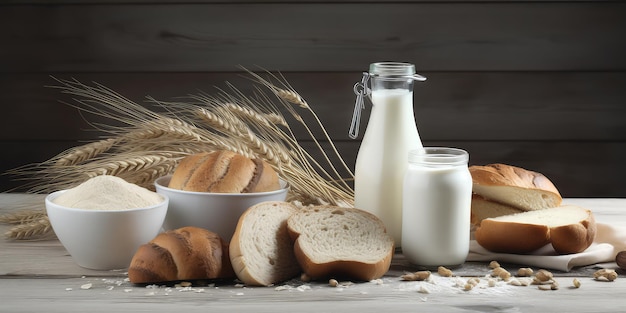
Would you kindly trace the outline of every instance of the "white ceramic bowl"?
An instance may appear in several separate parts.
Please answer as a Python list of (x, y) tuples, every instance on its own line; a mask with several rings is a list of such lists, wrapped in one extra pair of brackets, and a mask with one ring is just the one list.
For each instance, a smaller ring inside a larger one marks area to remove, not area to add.
[(159, 178), (155, 181), (156, 192), (168, 196), (170, 200), (168, 212), (163, 226), (165, 230), (169, 230), (187, 226), (194, 226), (204, 228), (217, 234), (229, 243), (239, 219), (243, 212), (255, 204), (266, 201), (285, 201), (288, 189), (286, 182), (281, 181), (281, 189), (267, 192), (249, 193), (217, 193), (184, 191), (167, 187), (172, 175)]
[(59, 240), (72, 257), (75, 262), (82, 267), (99, 270), (123, 269), (128, 267), (133, 256), (140, 245), (147, 243), (159, 234), (168, 209), (169, 200), (166, 195), (162, 195), (164, 199), (162, 203), (149, 207), (132, 209), (112, 210), (91, 210), (72, 208), (59, 205), (52, 201), (67, 190), (50, 193), (45, 199), (46, 210), (52, 227)]

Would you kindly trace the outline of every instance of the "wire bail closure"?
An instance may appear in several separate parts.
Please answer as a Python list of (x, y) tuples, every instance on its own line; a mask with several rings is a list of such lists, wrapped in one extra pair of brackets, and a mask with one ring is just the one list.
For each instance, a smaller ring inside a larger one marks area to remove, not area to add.
[(362, 112), (365, 108), (365, 104), (364, 97), (371, 95), (371, 89), (367, 87), (367, 83), (371, 75), (367, 72), (363, 72), (363, 76), (361, 81), (354, 84), (353, 90), (357, 97), (356, 98), (352, 119), (349, 131), (349, 137), (352, 139), (356, 139), (358, 136), (361, 117)]

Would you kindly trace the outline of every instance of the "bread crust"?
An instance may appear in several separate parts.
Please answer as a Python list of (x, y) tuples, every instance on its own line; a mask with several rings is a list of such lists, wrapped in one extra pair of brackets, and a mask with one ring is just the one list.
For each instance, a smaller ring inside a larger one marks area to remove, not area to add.
[(524, 212), (522, 209), (516, 208), (512, 206), (487, 199), (481, 196), (476, 194), (472, 194), (471, 207), (471, 216), (470, 220), (472, 225), (475, 226), (479, 226), (481, 221), (487, 218), (491, 218), (505, 215), (521, 213)]
[[(480, 225), (476, 230), (474, 235), (477, 242), (486, 249), (493, 252), (519, 254), (528, 254), (550, 243), (558, 254), (569, 254), (582, 252), (588, 248), (594, 241), (597, 231), (595, 219), (591, 211), (587, 209), (583, 209), (587, 212), (586, 216), (579, 221), (559, 226), (550, 227), (547, 219), (545, 225), (529, 223), (506, 221), (488, 218), (483, 220)], [(541, 210), (548, 212), (557, 208)]]
[[(315, 257), (309, 254), (314, 251), (308, 251), (301, 246), (299, 237), (302, 235), (298, 230), (293, 227), (290, 219), (288, 226), (289, 234), (294, 243), (294, 253), (298, 262), (304, 273), (313, 279), (317, 280), (332, 277), (368, 281), (379, 278), (385, 275), (390, 267), (394, 252), (394, 248), (393, 239), (389, 238), (389, 246), (388, 253), (374, 262), (364, 262), (353, 259), (341, 259), (329, 262), (318, 263), (314, 261)], [(319, 206), (310, 209), (315, 210), (314, 208), (347, 211), (355, 211), (361, 214), (369, 216), (369, 219), (379, 224), (382, 229), (385, 228), (381, 221), (374, 215), (368, 212), (354, 208), (347, 208), (332, 206)], [(298, 213), (303, 214), (307, 211), (305, 208)]]
[(541, 225), (501, 222), (488, 219), (484, 219), (476, 230), (474, 235), (476, 240), (481, 246), (490, 251), (499, 253), (528, 254), (550, 243), (550, 230), (548, 226)]
[(593, 243), (597, 233), (597, 226), (593, 214), (589, 214), (588, 218), (582, 221), (578, 224), (567, 225), (559, 227), (554, 227), (550, 229), (551, 241), (553, 248), (560, 254), (570, 254), (583, 252), (585, 250)]
[(181, 190), (200, 192), (231, 193), (266, 192), (280, 189), (280, 185), (278, 175), (271, 165), (261, 159), (251, 159), (231, 151), (222, 150), (211, 152), (199, 153), (185, 157), (179, 164), (173, 174), (168, 187)]
[(294, 253), (304, 273), (305, 273), (314, 280), (318, 280), (331, 277), (368, 281), (382, 277), (387, 273), (390, 267), (393, 255), (393, 251), (377, 262), (373, 263), (367, 263), (350, 260), (351, 261), (340, 260), (327, 263), (315, 263), (312, 259), (300, 246), (299, 242), (296, 239), (294, 246)]
[(539, 189), (551, 192), (561, 197), (559, 192), (552, 182), (546, 177), (543, 174), (518, 167), (504, 164), (497, 163), (482, 166), (476, 165), (470, 166), (469, 169), (473, 179), (473, 183), (475, 184), (487, 186), (508, 186), (532, 189)]
[(233, 278), (234, 274), (228, 255), (228, 244), (216, 234), (207, 230), (196, 227), (185, 227), (160, 234), (147, 244), (141, 246), (135, 254), (129, 267), (128, 274), (131, 283), (152, 283), (185, 280)]
[[(275, 238), (274, 245), (265, 247), (268, 249), (275, 249), (278, 254), (272, 264), (254, 264), (255, 260), (244, 251), (244, 240), (255, 240), (249, 236), (244, 236), (244, 228), (250, 226), (248, 223), (253, 214), (256, 214), (255, 210), (273, 209), (279, 206), (281, 210), (286, 210), (289, 216), (296, 212), (297, 208), (288, 202), (272, 201), (257, 204), (245, 211), (240, 218), (230, 242), (230, 261), (237, 277), (243, 282), (248, 285), (257, 286), (266, 286), (280, 282), (292, 278), (300, 272), (300, 269), (295, 258), (293, 248), (293, 243), (289, 237), (287, 229), (287, 219), (280, 221), (280, 225), (279, 229), (271, 229), (267, 228), (266, 231), (275, 231), (270, 235)], [(258, 271), (270, 268), (273, 272), (270, 278)], [(283, 268), (277, 268), (280, 264), (286, 265)]]

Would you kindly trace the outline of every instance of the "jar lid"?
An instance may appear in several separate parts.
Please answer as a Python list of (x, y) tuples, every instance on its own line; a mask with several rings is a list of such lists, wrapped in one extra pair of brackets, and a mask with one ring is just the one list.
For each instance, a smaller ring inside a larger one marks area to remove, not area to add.
[(376, 76), (407, 77), (411, 77), (416, 80), (425, 82), (426, 78), (418, 74), (416, 74), (415, 65), (413, 64), (402, 62), (378, 62), (370, 64), (369, 73), (372, 75)]

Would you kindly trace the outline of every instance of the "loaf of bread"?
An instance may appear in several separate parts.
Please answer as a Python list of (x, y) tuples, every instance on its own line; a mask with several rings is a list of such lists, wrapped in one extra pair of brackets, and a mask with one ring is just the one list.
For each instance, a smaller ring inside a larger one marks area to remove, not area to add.
[(478, 226), (483, 219), (489, 218), (525, 212), (524, 210), (505, 204), (489, 200), (481, 196), (476, 194), (472, 194), (471, 207), (471, 222), (472, 226)]
[(476, 242), (486, 249), (494, 252), (520, 254), (530, 253), (550, 243), (555, 251), (560, 254), (580, 253), (591, 245), (596, 235), (596, 223), (593, 215), (590, 210), (576, 206), (564, 205), (558, 207), (532, 211), (484, 219), (476, 230), (475, 235)]
[(216, 234), (205, 229), (194, 227), (184, 227), (160, 234), (147, 244), (140, 246), (131, 261), (128, 271), (128, 276), (131, 282), (138, 284), (165, 282), (185, 280), (235, 278), (230, 262), (228, 244)]
[(472, 216), (472, 223), (476, 225), (485, 218), (528, 211), (545, 209), (559, 206), (562, 201), (559, 191), (549, 179), (540, 173), (505, 164), (491, 164), (483, 166), (474, 165), (469, 168), (473, 181)]
[(294, 253), (304, 273), (313, 279), (320, 279), (332, 277), (366, 281), (382, 277), (389, 269), (394, 252), (394, 239), (387, 234), (383, 223), (374, 215), (360, 209), (329, 206), (317, 206), (300, 210), (289, 218), (288, 227), (290, 235), (294, 241)]
[(246, 210), (240, 218), (230, 243), (230, 257), (233, 268), (238, 278), (247, 285), (260, 286), (267, 286), (288, 280), (298, 275), (301, 271), (294, 255), (293, 245), (287, 229), (287, 219), (299, 209), (287, 202), (269, 201), (257, 204)]
[(239, 154), (225, 150), (220, 150), (209, 153), (199, 153), (185, 157), (178, 165), (175, 170), (168, 186), (170, 188), (188, 191), (223, 193), (246, 193), (271, 191), (280, 189), (279, 177), (273, 168), (266, 162), (259, 158), (251, 159)]

